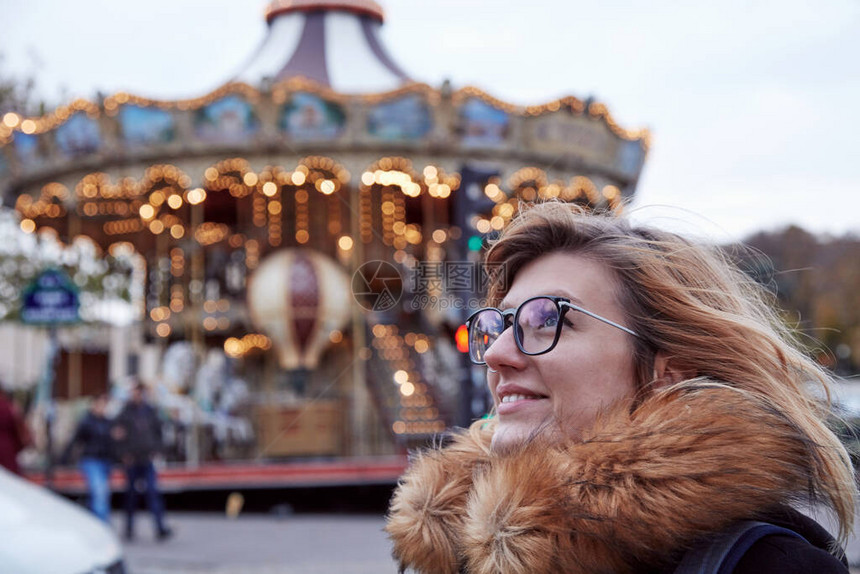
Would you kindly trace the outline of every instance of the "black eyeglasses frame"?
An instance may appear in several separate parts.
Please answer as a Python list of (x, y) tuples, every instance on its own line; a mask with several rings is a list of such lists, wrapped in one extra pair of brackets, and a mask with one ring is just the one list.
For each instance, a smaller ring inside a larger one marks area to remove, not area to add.
[(552, 344), (545, 350), (537, 352), (527, 352), (523, 347), (521, 335), (517, 329), (514, 330), (514, 339), (519, 351), (528, 356), (536, 356), (548, 353), (554, 349), (560, 339), (562, 327), (565, 321), (565, 316), (568, 311), (573, 310), (584, 314), (623, 331), (635, 337), (640, 337), (636, 332), (611, 320), (596, 314), (570, 302), (569, 298), (547, 295), (538, 295), (525, 300), (515, 308), (504, 311), (494, 307), (485, 307), (477, 310), (468, 317), (465, 323), (469, 334), (469, 358), (472, 363), (478, 365), (486, 365), (486, 361), (476, 360), (473, 355), (471, 343), (471, 332), (473, 321), (478, 314), (487, 311), (496, 311), (502, 316), (504, 324), (500, 334), (513, 325), (518, 324), (519, 314), (522, 308), (527, 304), (537, 299), (547, 299), (553, 301), (557, 308), (559, 315), (554, 338)]

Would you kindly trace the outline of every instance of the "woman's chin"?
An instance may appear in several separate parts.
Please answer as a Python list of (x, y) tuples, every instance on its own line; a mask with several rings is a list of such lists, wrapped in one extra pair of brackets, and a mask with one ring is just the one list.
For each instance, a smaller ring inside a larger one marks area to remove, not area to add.
[(500, 422), (495, 428), (491, 443), (491, 451), (497, 454), (509, 454), (516, 451), (537, 440), (542, 441), (553, 442), (558, 436), (557, 427), (546, 423), (538, 425), (506, 424)]
[(507, 426), (498, 425), (494, 431), (491, 443), (491, 451), (497, 454), (504, 454), (509, 452), (513, 449), (515, 445), (523, 441), (514, 435), (516, 435), (515, 431)]

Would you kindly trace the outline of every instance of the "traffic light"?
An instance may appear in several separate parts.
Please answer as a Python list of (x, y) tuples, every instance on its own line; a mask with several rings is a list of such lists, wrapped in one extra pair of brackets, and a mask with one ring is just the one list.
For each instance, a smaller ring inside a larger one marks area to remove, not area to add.
[(469, 336), (468, 335), (468, 329), (466, 325), (462, 323), (457, 329), (455, 333), (455, 339), (457, 350), (462, 353), (468, 353), (469, 348), (468, 343)]
[(477, 218), (489, 215), (497, 204), (485, 194), (484, 189), (491, 180), (498, 177), (500, 173), (497, 168), (487, 168), (466, 164), (460, 169), (461, 181), (455, 202), (454, 222), (462, 231), (462, 241), (465, 247), (465, 253), (482, 251), (485, 233), (475, 228), (473, 221)]

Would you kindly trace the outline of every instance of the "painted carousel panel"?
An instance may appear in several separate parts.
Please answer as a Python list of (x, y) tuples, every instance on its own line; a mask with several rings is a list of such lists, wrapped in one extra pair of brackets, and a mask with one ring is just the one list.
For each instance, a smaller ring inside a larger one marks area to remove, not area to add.
[(230, 95), (196, 110), (194, 117), (194, 126), (197, 137), (210, 143), (243, 143), (249, 141), (259, 129), (259, 121), (251, 104), (243, 98), (237, 95)]
[(459, 129), (462, 145), (467, 146), (498, 146), (504, 143), (508, 135), (510, 121), (509, 114), (477, 98), (471, 98), (462, 105), (459, 112)]
[(298, 140), (328, 140), (336, 138), (343, 133), (346, 121), (345, 112), (341, 106), (333, 102), (327, 101), (315, 94), (304, 92), (296, 92), (281, 109), (279, 120), (279, 129), (285, 132), (292, 138)]
[(618, 147), (615, 163), (615, 168), (626, 176), (635, 178), (641, 170), (644, 162), (646, 152), (641, 142), (633, 140), (622, 142)]
[(156, 108), (133, 105), (125, 105), (120, 108), (119, 117), (123, 140), (127, 147), (136, 147), (169, 143), (175, 139), (175, 130), (173, 117), (169, 112)]
[(63, 124), (56, 128), (55, 139), (57, 146), (63, 155), (71, 159), (97, 152), (101, 146), (102, 142), (98, 121), (89, 117), (83, 111), (74, 114)]
[(18, 132), (14, 134), (13, 143), (19, 162), (24, 170), (37, 168), (44, 164), (46, 159), (46, 155), (42, 143), (43, 135), (27, 134), (22, 132)]
[(378, 104), (369, 110), (367, 128), (370, 135), (381, 140), (419, 140), (428, 135), (432, 127), (432, 116), (428, 105), (422, 97), (416, 94), (412, 94), (403, 97)]

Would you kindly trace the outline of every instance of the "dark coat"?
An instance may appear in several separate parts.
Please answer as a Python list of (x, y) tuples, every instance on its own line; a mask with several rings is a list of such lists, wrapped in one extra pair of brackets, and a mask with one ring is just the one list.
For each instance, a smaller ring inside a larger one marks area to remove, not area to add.
[(20, 470), (17, 460), (18, 453), (30, 443), (30, 436), (22, 416), (14, 404), (4, 396), (0, 394), (0, 466), (20, 475)]
[(841, 573), (848, 574), (848, 562), (843, 555), (841, 561), (827, 551), (837, 543), (828, 532), (812, 519), (790, 508), (785, 508), (780, 511), (769, 514), (766, 518), (768, 522), (794, 531), (801, 535), (806, 541), (794, 537), (777, 535), (767, 536), (755, 543), (744, 555), (734, 570), (734, 574), (797, 574), (814, 573), (818, 574)]
[(139, 464), (151, 461), (154, 456), (163, 449), (162, 434), (162, 423), (156, 411), (151, 405), (144, 403), (137, 404), (129, 402), (116, 419), (116, 426), (122, 429), (121, 438), (117, 444), (120, 457), (123, 462)]
[(81, 458), (91, 458), (109, 461), (116, 460), (116, 445), (111, 433), (114, 423), (110, 418), (98, 416), (88, 411), (79, 423), (63, 457), (64, 461), (69, 459), (69, 455), (78, 448)]

